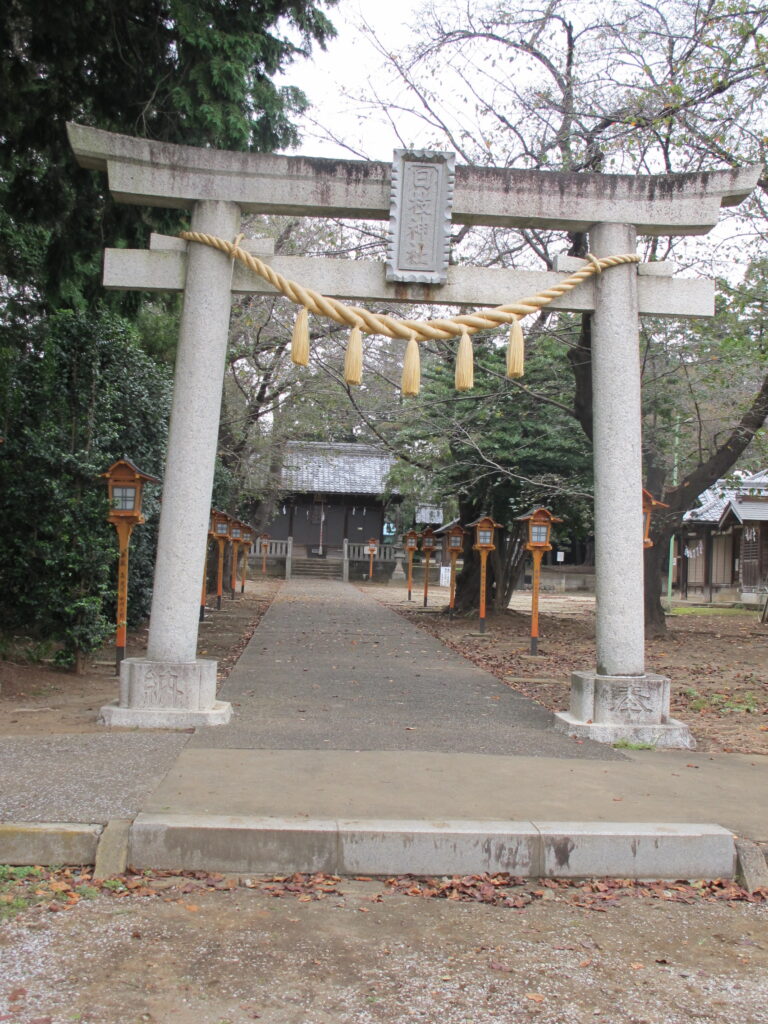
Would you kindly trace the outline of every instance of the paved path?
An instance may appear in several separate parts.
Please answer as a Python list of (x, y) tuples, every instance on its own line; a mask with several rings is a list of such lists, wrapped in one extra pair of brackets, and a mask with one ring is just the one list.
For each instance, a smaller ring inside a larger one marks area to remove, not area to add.
[(283, 587), (220, 694), (236, 709), (230, 726), (198, 732), (189, 746), (321, 750), (404, 750), (589, 759), (622, 761), (621, 753), (591, 740), (581, 744), (551, 729), (552, 713), (509, 688), (397, 614), (351, 586), (339, 582), (295, 580)]

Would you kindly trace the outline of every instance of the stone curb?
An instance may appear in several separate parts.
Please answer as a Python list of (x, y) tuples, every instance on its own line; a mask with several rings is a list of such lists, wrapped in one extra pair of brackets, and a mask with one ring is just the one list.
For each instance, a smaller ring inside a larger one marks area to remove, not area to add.
[(98, 843), (104, 827), (100, 824), (66, 823), (32, 823), (20, 822), (16, 823), (0, 823), (0, 863), (14, 865), (70, 865), (93, 864), (96, 858)]
[(134, 867), (252, 873), (323, 872), (344, 875), (508, 873), (525, 877), (614, 877), (640, 879), (735, 878), (736, 854), (733, 834), (718, 825), (584, 822), (371, 820), (257, 818), (207, 815), (139, 814), (131, 830), (128, 859)]
[(94, 864), (98, 878), (122, 873), (128, 863), (138, 868), (219, 871), (229, 873), (322, 872), (344, 875), (507, 873), (524, 877), (613, 877), (643, 879), (732, 879), (738, 875), (752, 891), (765, 883), (765, 860), (755, 844), (735, 839), (731, 832), (716, 825), (646, 823), (375, 820), (253, 818), (224, 816), (140, 814), (135, 821), (116, 819), (106, 826), (75, 823), (0, 823), (0, 864)]

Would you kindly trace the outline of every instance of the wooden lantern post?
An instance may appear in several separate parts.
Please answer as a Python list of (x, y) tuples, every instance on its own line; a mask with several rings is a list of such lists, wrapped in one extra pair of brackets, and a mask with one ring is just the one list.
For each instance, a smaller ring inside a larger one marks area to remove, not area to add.
[(217, 610), (221, 609), (223, 586), (224, 554), (226, 544), (230, 539), (230, 528), (231, 518), (228, 514), (218, 511), (214, 511), (213, 522), (213, 531), (218, 547), (217, 570)]
[(649, 491), (644, 488), (642, 490), (642, 502), (644, 529), (643, 546), (645, 548), (653, 547), (653, 542), (650, 538), (651, 515), (653, 510), (657, 508), (667, 508), (670, 506), (654, 498)]
[(231, 600), (235, 598), (237, 583), (239, 553), (242, 536), (242, 532), (244, 524), (237, 520), (233, 520), (230, 529), (230, 537), (232, 544), (232, 554), (230, 580), (230, 592)]
[(410, 530), (403, 535), (403, 542), (407, 553), (408, 561), (407, 583), (408, 601), (412, 600), (413, 559), (418, 546), (418, 535), (415, 530)]
[(262, 575), (266, 575), (266, 568), (267, 556), (269, 545), (270, 535), (266, 533), (262, 533), (259, 538), (262, 558)]
[(479, 600), (479, 633), (485, 633), (486, 625), (487, 558), (490, 552), (495, 550), (495, 545), (493, 541), (495, 529), (499, 526), (490, 516), (484, 516), (468, 525), (475, 529), (475, 542), (472, 548), (480, 553), (481, 565)]
[(243, 531), (242, 538), (243, 552), (241, 576), (241, 594), (244, 593), (247, 574), (249, 554), (252, 548), (253, 542), (253, 532), (251, 528), (246, 525)]
[(128, 569), (130, 539), (134, 526), (144, 523), (145, 519), (141, 513), (142, 495), (144, 483), (160, 483), (158, 479), (142, 472), (126, 457), (112, 464), (102, 476), (107, 480), (110, 509), (106, 520), (115, 526), (118, 540), (119, 553), (117, 592), (116, 639), (116, 674), (119, 674), (121, 661), (125, 658), (127, 633)]
[(421, 536), (422, 544), (422, 551), (424, 555), (424, 588), (423, 605), (426, 609), (428, 603), (429, 579), (430, 558), (432, 553), (437, 545), (433, 529), (428, 526), (423, 532)]
[(378, 550), (378, 542), (376, 538), (370, 538), (367, 545), (366, 550), (369, 556), (369, 581), (373, 580), (374, 559)]
[(210, 541), (215, 538), (214, 527), (214, 521), (215, 511), (213, 508), (210, 513), (208, 534), (206, 540), (206, 546), (204, 560), (204, 568), (201, 595), (199, 622), (204, 622), (206, 605), (208, 576), (208, 561)]
[(463, 550), (464, 539), (466, 532), (460, 524), (456, 524), (447, 531), (449, 556), (450, 560), (450, 587), (449, 610), (449, 617), (452, 618), (454, 614), (455, 600), (456, 564), (459, 555)]
[(538, 609), (541, 562), (544, 552), (552, 550), (549, 541), (552, 523), (563, 521), (544, 508), (539, 508), (526, 515), (518, 517), (519, 521), (528, 522), (528, 540), (525, 546), (527, 550), (531, 552), (533, 560), (532, 587), (532, 607), (530, 649), (530, 654), (535, 656), (538, 652)]

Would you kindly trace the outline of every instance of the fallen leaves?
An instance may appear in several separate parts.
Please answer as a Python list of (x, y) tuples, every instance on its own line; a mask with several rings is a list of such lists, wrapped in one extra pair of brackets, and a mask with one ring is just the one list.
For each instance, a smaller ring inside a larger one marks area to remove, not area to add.
[(522, 909), (537, 901), (556, 899), (584, 910), (603, 912), (626, 897), (649, 898), (671, 902), (690, 903), (699, 902), (768, 903), (768, 889), (759, 889), (751, 893), (729, 880), (667, 882), (663, 881), (642, 882), (630, 879), (593, 879), (575, 883), (565, 879), (526, 880), (516, 876), (480, 874), (437, 878), (428, 876), (422, 878), (406, 875), (388, 878), (385, 882), (392, 892), (422, 899), (445, 899)]

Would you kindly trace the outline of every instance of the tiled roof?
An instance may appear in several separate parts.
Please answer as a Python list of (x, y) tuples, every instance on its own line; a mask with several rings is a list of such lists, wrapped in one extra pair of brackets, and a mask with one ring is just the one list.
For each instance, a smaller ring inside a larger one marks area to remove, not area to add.
[(389, 473), (395, 462), (394, 457), (370, 445), (299, 442), (288, 442), (285, 449), (281, 479), (281, 487), (288, 492), (303, 493), (381, 495), (384, 491)]
[(768, 519), (768, 504), (760, 500), (768, 497), (768, 469), (736, 481), (732, 479), (728, 481), (720, 480), (712, 487), (699, 495), (700, 506), (685, 513), (682, 521), (718, 524), (730, 506), (739, 520), (750, 519)]
[(700, 495), (698, 499), (701, 503), (700, 507), (687, 511), (682, 518), (684, 522), (699, 522), (718, 523), (730, 499), (734, 495), (734, 491), (725, 487), (724, 482), (719, 482), (716, 486), (708, 489)]

